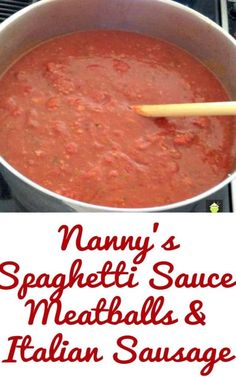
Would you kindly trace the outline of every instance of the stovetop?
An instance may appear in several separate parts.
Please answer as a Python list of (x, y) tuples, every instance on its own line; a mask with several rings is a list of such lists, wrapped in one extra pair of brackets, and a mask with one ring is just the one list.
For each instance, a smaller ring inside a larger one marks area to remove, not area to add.
[[(200, 12), (219, 24), (232, 34), (236, 39), (236, 0), (175, 0), (178, 2)], [(216, 203), (219, 207), (220, 212), (231, 212), (236, 211), (236, 181), (232, 185), (227, 186), (221, 190), (205, 199), (193, 204), (183, 207), (177, 211), (186, 212), (209, 212), (210, 210), (211, 204)], [(0, 173), (0, 212), (28, 212), (21, 205), (12, 198), (10, 190), (6, 183), (4, 181)], [(0, 23), (8, 17), (24, 7), (29, 5), (38, 1), (39, 0), (0, 0)]]

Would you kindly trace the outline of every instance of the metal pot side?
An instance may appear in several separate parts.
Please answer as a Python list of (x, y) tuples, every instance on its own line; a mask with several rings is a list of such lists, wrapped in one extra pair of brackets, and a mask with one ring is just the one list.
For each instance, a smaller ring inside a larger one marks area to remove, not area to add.
[[(21, 55), (41, 42), (53, 37), (80, 30), (103, 29), (114, 29), (134, 31), (157, 37), (162, 38), (183, 48), (199, 59), (214, 72), (224, 84), (232, 99), (236, 99), (236, 70), (236, 41), (212, 21), (198, 13), (171, 0), (44, 0), (28, 7), (14, 15), (0, 25), (0, 75)], [(223, 187), (236, 177), (235, 168), (223, 182), (204, 193), (182, 202), (152, 208), (124, 209), (97, 206), (65, 198), (41, 187), (25, 177), (7, 163), (4, 159), (0, 158), (1, 172), (11, 188), (14, 197), (22, 203), (29, 211), (53, 212), (80, 211), (102, 211), (137, 212), (176, 211), (213, 193)], [(236, 149), (236, 126), (232, 131), (232, 137), (235, 141), (235, 151)]]

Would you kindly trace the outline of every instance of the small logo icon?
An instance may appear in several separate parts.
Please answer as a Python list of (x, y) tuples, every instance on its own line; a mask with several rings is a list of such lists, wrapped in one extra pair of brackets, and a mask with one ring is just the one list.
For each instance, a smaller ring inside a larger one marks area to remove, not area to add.
[(223, 210), (223, 201), (220, 200), (210, 201), (208, 199), (207, 204), (207, 212), (215, 213), (222, 212)]
[(215, 213), (219, 212), (220, 208), (218, 204), (214, 202), (214, 203), (211, 204), (209, 208), (210, 208), (210, 212), (213, 213)]

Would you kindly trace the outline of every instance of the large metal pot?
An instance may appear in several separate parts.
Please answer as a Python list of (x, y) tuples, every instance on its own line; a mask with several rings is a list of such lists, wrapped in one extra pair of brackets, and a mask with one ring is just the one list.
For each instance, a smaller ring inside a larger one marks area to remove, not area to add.
[[(204, 63), (221, 79), (233, 98), (236, 100), (236, 43), (230, 36), (214, 23), (196, 12), (175, 2), (167, 0), (45, 0), (28, 7), (10, 18), (0, 26), (0, 74), (4, 72), (15, 59), (24, 52), (40, 42), (55, 36), (79, 30), (83, 30), (103, 28), (121, 29), (135, 31), (162, 38), (175, 44), (185, 49), (198, 58)], [(10, 186), (13, 194), (26, 208), (32, 211), (128, 211), (128, 209), (119, 209), (97, 206), (69, 199), (53, 193), (41, 187), (23, 176), (0, 157), (1, 172)], [(231, 181), (236, 175), (235, 170), (219, 185), (204, 193), (186, 201), (160, 207), (140, 209), (132, 209), (132, 211), (162, 211), (173, 210), (201, 199), (220, 189)], [(232, 131), (232, 137), (236, 140), (236, 126)]]

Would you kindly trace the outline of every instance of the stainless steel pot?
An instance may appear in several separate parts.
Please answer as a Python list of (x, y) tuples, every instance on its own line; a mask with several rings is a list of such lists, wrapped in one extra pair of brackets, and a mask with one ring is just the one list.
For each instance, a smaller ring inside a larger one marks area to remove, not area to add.
[[(214, 23), (196, 12), (170, 0), (43, 0), (25, 9), (11, 17), (0, 26), (0, 74), (4, 72), (14, 60), (27, 50), (39, 43), (50, 38), (75, 31), (102, 28), (136, 31), (152, 36), (160, 37), (185, 49), (198, 58), (205, 64), (221, 79), (231, 95), (232, 99), (236, 99), (236, 43), (230, 36)], [(29, 211), (131, 211), (128, 209), (121, 209), (98, 206), (68, 199), (45, 189), (26, 178), (17, 171), (2, 158), (0, 158), (0, 168), (4, 177), (10, 186), (13, 194)], [(202, 194), (185, 201), (165, 206), (141, 209), (132, 209), (132, 211), (162, 211), (173, 210), (201, 199), (220, 189), (231, 181), (236, 175), (232, 170), (227, 178), (221, 184)], [(232, 136), (236, 141), (236, 126), (232, 131)]]

